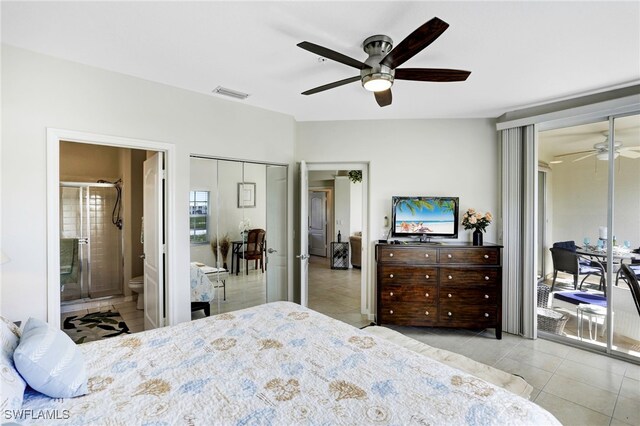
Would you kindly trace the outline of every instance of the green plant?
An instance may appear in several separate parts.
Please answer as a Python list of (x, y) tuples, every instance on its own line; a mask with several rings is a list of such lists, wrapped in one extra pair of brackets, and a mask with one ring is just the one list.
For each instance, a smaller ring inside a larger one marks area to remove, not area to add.
[(360, 170), (352, 170), (348, 172), (348, 176), (350, 180), (354, 183), (357, 183), (362, 181), (362, 171)]

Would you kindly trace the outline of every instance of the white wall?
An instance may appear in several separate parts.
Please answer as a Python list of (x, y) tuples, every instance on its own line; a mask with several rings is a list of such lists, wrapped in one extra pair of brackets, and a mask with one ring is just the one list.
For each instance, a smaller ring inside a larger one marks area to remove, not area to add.
[(351, 191), (349, 186), (350, 182), (346, 176), (336, 176), (334, 183), (334, 232), (332, 241), (338, 241), (337, 236), (339, 231), (343, 242), (349, 241), (348, 240), (350, 229), (350, 212), (351, 200), (350, 202)]
[[(384, 217), (391, 215), (391, 199), (393, 195), (442, 195), (460, 197), (461, 212), (470, 207), (483, 211), (497, 212), (499, 204), (498, 187), (498, 143), (494, 120), (484, 119), (444, 120), (389, 120), (367, 121), (303, 122), (297, 124), (297, 144), (296, 159), (311, 162), (347, 162), (370, 161), (370, 236), (372, 240), (378, 239), (379, 230), (384, 226)], [(495, 242), (497, 238), (497, 227), (495, 223), (490, 225), (485, 236), (486, 242)], [(471, 233), (460, 228), (459, 241), (471, 241)]]
[(361, 232), (363, 228), (362, 227), (362, 183), (360, 182), (354, 183), (350, 181), (350, 231), (349, 235), (352, 235), (356, 232)]
[[(247, 106), (237, 102), (200, 94), (3, 45), (2, 50), (2, 110), (1, 201), (2, 209), (0, 247), (12, 260), (1, 267), (1, 314), (13, 320), (24, 320), (30, 316), (47, 319), (46, 162), (46, 128), (50, 127), (157, 141), (176, 145), (176, 170), (168, 171), (176, 175), (175, 200), (184, 203), (185, 209), (177, 209), (177, 217), (169, 218), (176, 226), (177, 259), (169, 259), (178, 277), (186, 277), (176, 284), (175, 301), (177, 305), (170, 319), (173, 323), (190, 320), (188, 277), (189, 273), (189, 254), (188, 207), (190, 154), (247, 159), (289, 164), (293, 161), (295, 122), (290, 116)], [(291, 188), (293, 166), (288, 180)], [(288, 252), (293, 252), (291, 238)]]
[[(553, 180), (552, 188), (553, 208), (551, 212), (553, 220), (553, 232), (551, 244), (555, 241), (573, 240), (581, 246), (584, 237), (589, 237), (593, 245), (597, 241), (599, 226), (606, 226), (607, 218), (608, 167), (607, 162), (592, 158), (578, 162), (568, 161), (554, 165), (552, 170)], [(639, 218), (640, 206), (640, 160), (621, 157), (615, 160), (615, 178), (614, 231), (608, 234), (616, 236), (618, 244), (622, 244), (624, 240), (628, 240), (637, 248), (640, 244), (640, 222)]]
[[(498, 179), (499, 173), (498, 141), (494, 119), (472, 119), (442, 120), (394, 120), (360, 121), (306, 122), (297, 124), (296, 159), (311, 162), (369, 162), (369, 271), (364, 271), (371, 293), (375, 267), (373, 243), (379, 239), (385, 216), (391, 216), (391, 199), (393, 195), (408, 195), (459, 196), (461, 212), (471, 207), (481, 211), (497, 212), (499, 204)], [(485, 242), (497, 242), (497, 224), (493, 223), (489, 227), (485, 236)], [(460, 228), (458, 241), (471, 241), (471, 233)]]

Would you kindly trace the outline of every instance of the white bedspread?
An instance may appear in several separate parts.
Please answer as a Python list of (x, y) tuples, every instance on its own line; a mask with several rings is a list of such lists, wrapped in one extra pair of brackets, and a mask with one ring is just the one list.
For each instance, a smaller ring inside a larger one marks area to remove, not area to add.
[(32, 391), (25, 395), (24, 409), (33, 410), (24, 423), (51, 423), (37, 420), (38, 414), (55, 411), (60, 419), (55, 424), (155, 425), (170, 424), (272, 424), (276, 425), (307, 424), (452, 425), (457, 424), (480, 425), (559, 424), (551, 414), (531, 402), (472, 376), (318, 313), (287, 302), (278, 302), (142, 333), (82, 344), (89, 374), (89, 394), (78, 398), (53, 400)]

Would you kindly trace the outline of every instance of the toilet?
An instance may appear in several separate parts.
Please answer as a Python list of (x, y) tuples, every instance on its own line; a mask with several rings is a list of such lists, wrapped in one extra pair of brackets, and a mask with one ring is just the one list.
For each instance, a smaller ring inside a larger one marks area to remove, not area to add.
[(137, 310), (144, 310), (144, 276), (138, 276), (133, 278), (129, 282), (129, 289), (133, 292), (138, 294), (137, 301)]

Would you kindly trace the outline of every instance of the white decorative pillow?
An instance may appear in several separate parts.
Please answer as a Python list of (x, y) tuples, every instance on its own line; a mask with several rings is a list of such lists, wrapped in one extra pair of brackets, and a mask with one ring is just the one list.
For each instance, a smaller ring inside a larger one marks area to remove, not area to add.
[(11, 322), (0, 316), (2, 352), (0, 359), (0, 379), (2, 390), (2, 396), (0, 402), (0, 406), (5, 410), (17, 410), (21, 409), (26, 384), (16, 369), (13, 360), (13, 355), (15, 350), (19, 343), (19, 329)]
[(24, 327), (19, 345), (14, 353), (14, 362), (18, 371), (30, 387), (37, 391), (54, 398), (60, 398), (80, 396), (87, 393), (87, 376), (83, 357), (81, 352), (70, 338), (60, 330), (51, 327), (46, 323), (31, 317)]

